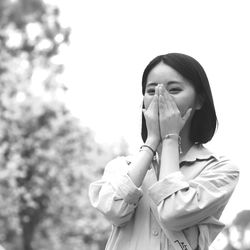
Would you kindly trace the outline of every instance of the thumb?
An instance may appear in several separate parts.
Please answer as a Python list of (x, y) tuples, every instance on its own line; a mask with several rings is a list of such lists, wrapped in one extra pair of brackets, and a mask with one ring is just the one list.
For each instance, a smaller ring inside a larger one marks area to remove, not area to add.
[(183, 115), (183, 120), (186, 122), (190, 116), (192, 111), (192, 108), (189, 108), (186, 112), (184, 116)]

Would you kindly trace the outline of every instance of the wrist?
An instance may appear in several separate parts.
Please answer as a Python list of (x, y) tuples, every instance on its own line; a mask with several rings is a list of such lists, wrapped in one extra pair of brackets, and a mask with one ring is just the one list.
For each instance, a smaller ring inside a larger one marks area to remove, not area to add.
[(170, 142), (170, 144), (178, 146), (180, 155), (182, 153), (181, 146), (181, 136), (180, 138), (179, 134), (173, 133), (171, 133), (166, 135), (162, 138), (162, 145), (164, 146), (165, 144), (169, 144)]
[(154, 157), (156, 152), (149, 146), (145, 144), (141, 146), (139, 152), (144, 151), (148, 151), (146, 152), (150, 153), (151, 157)]
[(180, 132), (174, 131), (170, 132), (172, 131), (164, 131), (166, 132), (162, 132), (161, 135), (161, 139), (162, 139), (167, 136), (170, 135), (174, 136), (175, 134), (177, 137), (180, 136)]
[(149, 146), (155, 151), (156, 151), (159, 144), (159, 140), (156, 139), (151, 137), (148, 137), (145, 143), (145, 144)]

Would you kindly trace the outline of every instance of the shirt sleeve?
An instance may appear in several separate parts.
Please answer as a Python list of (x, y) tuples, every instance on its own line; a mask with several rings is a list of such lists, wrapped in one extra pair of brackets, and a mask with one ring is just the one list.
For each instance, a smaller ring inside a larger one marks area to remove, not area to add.
[(106, 167), (102, 178), (90, 184), (89, 191), (89, 196), (92, 206), (96, 208), (105, 215), (106, 218), (113, 224), (117, 226), (121, 226), (130, 220), (135, 210), (142, 195), (142, 190), (136, 187), (135, 185), (128, 175), (129, 166), (125, 157), (117, 157), (117, 158), (109, 162)]
[(164, 226), (170, 230), (178, 231), (192, 226), (198, 224), (208, 217), (212, 217), (217, 214), (218, 210), (224, 208), (232, 194), (238, 181), (239, 171), (237, 167), (227, 160), (214, 161), (203, 170), (201, 174), (194, 179), (186, 180), (184, 175), (179, 171), (171, 174), (151, 186), (148, 191), (150, 197), (157, 207), (159, 218), (163, 226)]

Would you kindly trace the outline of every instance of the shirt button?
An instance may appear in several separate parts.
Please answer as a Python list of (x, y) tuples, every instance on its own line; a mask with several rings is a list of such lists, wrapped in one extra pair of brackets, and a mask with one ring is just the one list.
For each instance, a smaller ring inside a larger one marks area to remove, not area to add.
[(153, 231), (153, 235), (156, 236), (160, 235), (159, 234), (159, 232), (157, 231)]

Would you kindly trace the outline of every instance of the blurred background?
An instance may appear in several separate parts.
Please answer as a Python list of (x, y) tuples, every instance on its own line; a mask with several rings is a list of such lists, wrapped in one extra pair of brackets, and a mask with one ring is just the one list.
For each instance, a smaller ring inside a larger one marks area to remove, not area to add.
[(0, 7), (0, 170), (0, 243), (5, 250), (103, 250), (110, 231), (110, 225), (103, 216), (91, 207), (87, 196), (89, 183), (100, 177), (107, 162), (117, 156), (136, 153), (141, 143), (140, 133), (142, 96), (140, 87), (142, 72), (149, 61), (157, 55), (172, 52), (179, 52), (191, 55), (203, 65), (210, 81), (219, 122), (219, 127), (212, 141), (205, 146), (219, 154), (228, 156), (240, 168), (241, 174), (239, 183), (221, 219), (227, 226), (211, 246), (212, 250), (233, 249), (250, 249), (250, 200), (246, 194), (249, 187), (249, 176), (248, 143), (250, 138), (249, 123), (249, 64), (250, 50), (249, 25), (250, 21), (248, 1), (166, 1), (136, 1), (94, 0), (90, 1), (42, 0), (0, 0)]

